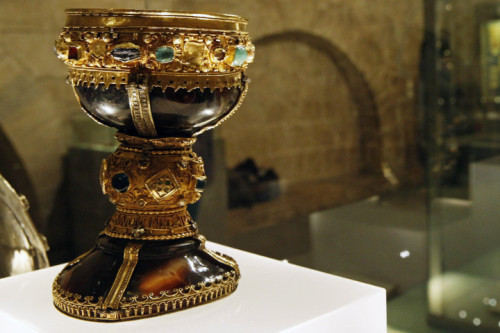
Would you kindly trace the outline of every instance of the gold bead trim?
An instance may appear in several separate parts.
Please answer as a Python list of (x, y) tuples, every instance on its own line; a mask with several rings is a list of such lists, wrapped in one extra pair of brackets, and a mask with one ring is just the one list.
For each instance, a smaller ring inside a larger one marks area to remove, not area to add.
[(192, 285), (182, 288), (160, 292), (159, 296), (145, 295), (129, 297), (122, 297), (117, 310), (109, 310), (103, 309), (104, 297), (95, 298), (91, 296), (83, 296), (65, 291), (58, 283), (59, 277), (56, 278), (53, 285), (53, 293), (54, 305), (65, 314), (82, 319), (98, 321), (107, 321), (126, 320), (158, 315), (183, 309), (207, 303), (221, 298), (235, 291), (238, 284), (239, 275), (235, 271), (231, 271), (215, 278), (214, 281)]
[(117, 205), (116, 210), (125, 213), (133, 214), (137, 214), (142, 215), (140, 214), (149, 215), (162, 215), (173, 214), (182, 213), (186, 211), (185, 207), (183, 207), (176, 209), (161, 210), (157, 211), (151, 210), (141, 210), (127, 209)]
[[(243, 84), (241, 72), (213, 74), (205, 74), (173, 73), (169, 74), (153, 72), (149, 76), (149, 89), (159, 87), (164, 91), (168, 88), (172, 88), (176, 91), (180, 89), (193, 90), (197, 88), (203, 89), (207, 88), (212, 90), (237, 87), (241, 88)], [(123, 85), (128, 85), (135, 79), (135, 75), (128, 71), (123, 71), (100, 69), (69, 68), (68, 82), (74, 86), (93, 87), (97, 88), (101, 84), (107, 89), (112, 85), (116, 85), (118, 89)]]
[(115, 137), (118, 141), (126, 146), (121, 146), (118, 148), (134, 149), (139, 152), (140, 151), (151, 153), (156, 151), (150, 151), (151, 149), (180, 151), (184, 154), (192, 151), (192, 145), (196, 142), (196, 138), (180, 138), (176, 137), (154, 138), (143, 138), (129, 135), (122, 133), (116, 133)]
[(241, 88), (243, 84), (241, 72), (236, 72), (232, 73), (210, 74), (187, 74), (161, 75), (153, 74), (151, 77), (150, 87), (160, 87), (163, 91), (170, 87), (175, 90), (182, 89), (189, 91), (193, 90), (197, 88), (203, 89), (207, 88), (212, 91), (217, 89), (221, 90), (225, 88), (232, 88), (234, 87)]
[[(136, 231), (133, 234), (129, 235), (121, 233), (116, 233), (106, 230), (103, 233), (108, 236), (116, 238), (128, 239), (133, 240), (144, 240), (153, 241), (174, 240), (189, 237), (196, 236), (196, 233), (181, 233), (171, 236), (145, 236), (141, 235), (140, 229)], [(137, 234), (137, 236), (134, 236), (134, 234)]]
[(137, 153), (142, 153), (146, 155), (184, 155), (186, 154), (186, 150), (175, 150), (155, 151), (151, 151), (143, 150), (138, 148), (134, 148), (119, 146), (117, 150), (119, 150)]

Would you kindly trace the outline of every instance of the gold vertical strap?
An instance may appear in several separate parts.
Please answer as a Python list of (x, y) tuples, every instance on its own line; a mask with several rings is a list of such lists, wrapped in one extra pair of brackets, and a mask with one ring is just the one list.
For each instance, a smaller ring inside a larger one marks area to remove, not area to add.
[(129, 242), (124, 250), (124, 257), (123, 262), (119, 269), (118, 273), (108, 294), (102, 305), (103, 310), (110, 309), (117, 310), (119, 307), (120, 301), (130, 281), (130, 279), (139, 259), (139, 251), (142, 245), (141, 243)]
[(201, 244), (200, 245), (200, 249), (211, 256), (215, 259), (222, 263), (227, 265), (234, 269), (234, 270), (238, 277), (240, 276), (240, 272), (239, 267), (235, 260), (229, 257), (210, 250), (205, 247), (206, 238), (202, 235), (197, 235), (197, 239), (200, 240)]
[(152, 116), (151, 106), (150, 108), (149, 90), (147, 82), (140, 84), (131, 81), (127, 86), (129, 100), (129, 104), (133, 122), (139, 134), (148, 137), (156, 137), (157, 133)]

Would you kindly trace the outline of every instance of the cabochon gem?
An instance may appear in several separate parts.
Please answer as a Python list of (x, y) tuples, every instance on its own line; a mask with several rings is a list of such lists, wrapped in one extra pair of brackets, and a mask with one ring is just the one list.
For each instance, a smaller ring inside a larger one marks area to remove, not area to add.
[(174, 59), (175, 53), (174, 49), (172, 47), (168, 46), (160, 46), (162, 47), (158, 47), (155, 53), (156, 60), (161, 63), (169, 63)]
[(244, 46), (238, 45), (235, 50), (233, 61), (231, 65), (234, 66), (242, 66), (245, 61), (246, 61), (248, 54)]
[(141, 54), (140, 47), (132, 43), (123, 43), (118, 45), (111, 51), (111, 54), (114, 58), (123, 62), (127, 62), (130, 61), (140, 58)]
[(114, 189), (119, 192), (122, 193), (127, 191), (130, 185), (129, 178), (126, 173), (116, 173), (112, 178), (111, 184)]
[(75, 60), (79, 58), (78, 55), (78, 48), (75, 46), (69, 46), (68, 53), (68, 59)]
[(224, 60), (226, 52), (225, 51), (223, 48), (216, 48), (213, 53), (213, 57), (216, 61), (220, 61)]

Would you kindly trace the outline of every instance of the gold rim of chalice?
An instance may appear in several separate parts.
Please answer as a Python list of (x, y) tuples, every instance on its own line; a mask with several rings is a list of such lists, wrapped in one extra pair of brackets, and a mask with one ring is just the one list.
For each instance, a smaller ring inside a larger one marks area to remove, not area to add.
[(194, 30), (199, 29), (239, 31), (246, 31), (247, 19), (236, 15), (226, 14), (180, 11), (148, 10), (116, 9), (77, 8), (66, 10), (67, 17), (66, 26), (93, 27), (105, 26), (110, 27), (169, 27), (193, 29)]
[[(71, 9), (66, 11), (67, 21), (56, 43), (56, 54), (69, 66), (71, 71), (96, 70), (104, 72), (88, 76), (87, 80), (75, 82), (89, 81), (106, 84), (110, 83), (107, 73), (111, 71), (121, 74), (141, 70), (157, 76), (164, 74), (175, 75), (180, 74), (219, 75), (228, 76), (232, 79), (240, 73), (245, 71), (249, 63), (253, 61), (255, 49), (246, 30), (246, 20), (235, 15), (195, 13), (191, 12), (139, 11), (120, 9)], [(155, 81), (164, 84), (162, 78)], [(78, 73), (85, 77), (86, 73)]]

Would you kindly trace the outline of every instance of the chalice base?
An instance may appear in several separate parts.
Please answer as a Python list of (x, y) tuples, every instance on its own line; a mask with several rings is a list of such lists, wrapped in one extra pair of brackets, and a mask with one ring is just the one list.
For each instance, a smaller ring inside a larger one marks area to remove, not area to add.
[(68, 264), (57, 277), (53, 285), (53, 295), (56, 308), (66, 314), (81, 319), (97, 321), (118, 321), (143, 318), (185, 309), (213, 301), (232, 293), (237, 287), (239, 275), (238, 267), (232, 258), (206, 249), (203, 236), (164, 241), (132, 241), (125, 239), (113, 238), (101, 233), (94, 248)]

